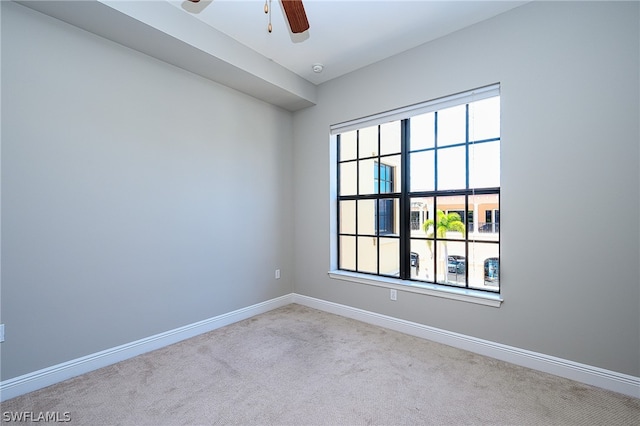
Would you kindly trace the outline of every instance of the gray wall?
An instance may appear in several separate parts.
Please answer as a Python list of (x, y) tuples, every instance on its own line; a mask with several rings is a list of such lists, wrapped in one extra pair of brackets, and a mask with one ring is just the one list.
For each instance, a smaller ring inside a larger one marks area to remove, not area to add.
[[(639, 3), (577, 3), (535, 2), (319, 86), (318, 105), (294, 115), (295, 292), (322, 299), (640, 377), (639, 182)], [(466, 90), (500, 81), (502, 89), (502, 149), (501, 262), (503, 306), (495, 308), (399, 291), (397, 302), (391, 302), (387, 289), (331, 279), (326, 275), (330, 264), (330, 160), (329, 125)]]
[[(1, 322), (6, 324), (6, 340), (2, 345), (2, 376), (3, 380), (247, 306), (292, 292), (292, 114), (13, 3), (2, 2), (2, 289)], [(274, 268), (282, 268), (282, 279), (274, 280)]]
[[(20, 6), (2, 1), (2, 281), (0, 321), (6, 324), (6, 340), (2, 345), (2, 381), (13, 377), (296, 291), (300, 293), (640, 377), (639, 179), (639, 11), (637, 3), (534, 3), (320, 86), (317, 106), (293, 115)], [(385, 289), (329, 279), (329, 125), (495, 82), (502, 83), (502, 285), (505, 302), (500, 309), (403, 292), (392, 303)], [(273, 280), (274, 268), (283, 268), (282, 280)]]

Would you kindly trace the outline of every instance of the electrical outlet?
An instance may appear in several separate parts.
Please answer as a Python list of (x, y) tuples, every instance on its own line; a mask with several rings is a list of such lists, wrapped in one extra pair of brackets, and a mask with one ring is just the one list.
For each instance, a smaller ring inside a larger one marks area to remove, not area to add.
[(0, 324), (0, 342), (4, 342), (5, 338), (5, 326), (4, 324)]
[(276, 269), (275, 272), (275, 279), (280, 279), (280, 269)]
[(390, 299), (394, 301), (398, 300), (397, 299), (397, 290), (395, 289), (390, 289)]

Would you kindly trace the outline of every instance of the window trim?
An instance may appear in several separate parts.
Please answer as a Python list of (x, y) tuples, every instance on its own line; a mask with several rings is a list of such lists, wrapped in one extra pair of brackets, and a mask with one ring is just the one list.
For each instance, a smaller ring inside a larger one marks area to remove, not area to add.
[(427, 295), (477, 304), (493, 307), (500, 307), (504, 300), (500, 293), (495, 293), (479, 290), (442, 285), (425, 282), (404, 280), (388, 277), (335, 269), (333, 269), (328, 272), (329, 277), (335, 279), (368, 285), (392, 289), (407, 292)]
[(331, 135), (335, 135), (349, 131), (384, 123), (384, 122), (400, 120), (413, 116), (444, 109), (464, 103), (473, 102), (500, 95), (500, 83), (494, 84), (436, 99), (368, 116), (331, 125), (330, 130)]

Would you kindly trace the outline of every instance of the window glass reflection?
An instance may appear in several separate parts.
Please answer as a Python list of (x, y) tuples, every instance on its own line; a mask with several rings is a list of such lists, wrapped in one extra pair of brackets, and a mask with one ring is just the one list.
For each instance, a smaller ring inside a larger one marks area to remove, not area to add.
[(359, 171), (358, 176), (359, 180), (358, 182), (359, 194), (372, 194), (377, 193), (378, 189), (375, 178), (375, 176), (378, 171), (378, 163), (373, 159), (359, 161)]
[(438, 176), (437, 189), (440, 190), (466, 189), (466, 151), (464, 146), (459, 147), (454, 147), (437, 150), (438, 159)]
[(341, 236), (339, 240), (340, 247), (339, 248), (340, 255), (339, 264), (341, 269), (352, 270), (352, 271), (356, 270), (356, 237), (348, 236)]
[(377, 257), (377, 237), (357, 237), (358, 262), (357, 265), (358, 271), (370, 273), (377, 273), (378, 266)]
[(499, 286), (500, 273), (499, 250), (498, 244), (483, 243), (473, 243), (469, 245), (469, 286), (485, 290), (497, 290)]
[(381, 150), (380, 154), (383, 155), (399, 153), (401, 150), (401, 121), (395, 121), (388, 123), (382, 124), (380, 127), (380, 142)]
[(357, 131), (353, 131), (349, 132), (343, 133), (340, 136), (340, 142), (339, 161), (344, 161), (354, 159), (356, 159), (357, 155)]
[(435, 115), (434, 111), (429, 113), (420, 115), (410, 118), (410, 150), (414, 151), (416, 150), (434, 147), (435, 135)]
[(435, 168), (434, 151), (426, 151), (424, 152), (412, 153), (409, 155), (410, 167), (410, 189), (412, 192), (423, 191), (433, 191), (435, 188), (434, 175), (435, 177)]
[(357, 194), (357, 162), (349, 162), (347, 163), (343, 163), (339, 165), (340, 180), (339, 191), (339, 195), (344, 196), (353, 195)]
[(469, 137), (470, 141), (486, 140), (500, 137), (500, 97), (494, 97), (474, 102), (469, 104)]
[(461, 105), (437, 111), (437, 146), (441, 147), (454, 144), (464, 143), (466, 140), (466, 105)]
[(339, 232), (345, 234), (355, 234), (356, 230), (356, 201), (352, 200), (340, 201), (340, 227)]
[(358, 208), (357, 211), (357, 233), (361, 235), (363, 234), (370, 235), (376, 235), (375, 227), (376, 229), (376, 200), (358, 200), (357, 203)]
[(384, 275), (395, 276), (399, 276), (400, 272), (400, 256), (399, 258), (400, 248), (399, 239), (395, 238), (379, 238), (380, 269), (380, 273)]
[(487, 188), (500, 186), (500, 141), (490, 142), (469, 145), (469, 185), (473, 188)]
[(366, 158), (378, 155), (378, 126), (372, 126), (370, 127), (361, 129), (358, 131), (359, 135), (359, 139), (358, 143), (359, 149), (359, 158)]

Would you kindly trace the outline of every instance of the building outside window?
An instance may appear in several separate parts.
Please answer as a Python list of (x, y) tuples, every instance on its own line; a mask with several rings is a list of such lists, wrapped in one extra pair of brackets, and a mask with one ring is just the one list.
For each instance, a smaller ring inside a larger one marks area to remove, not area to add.
[[(376, 226), (377, 235), (394, 234), (394, 203), (393, 199), (380, 199), (378, 202), (378, 207), (375, 214), (376, 218), (375, 222)], [(394, 169), (392, 166), (376, 162), (374, 164), (374, 193), (387, 194), (393, 193)]]
[(500, 228), (500, 107), (499, 86), (495, 85), (337, 126), (333, 131), (337, 136), (338, 268), (342, 270), (410, 280), (416, 285), (421, 282), (499, 292)]

